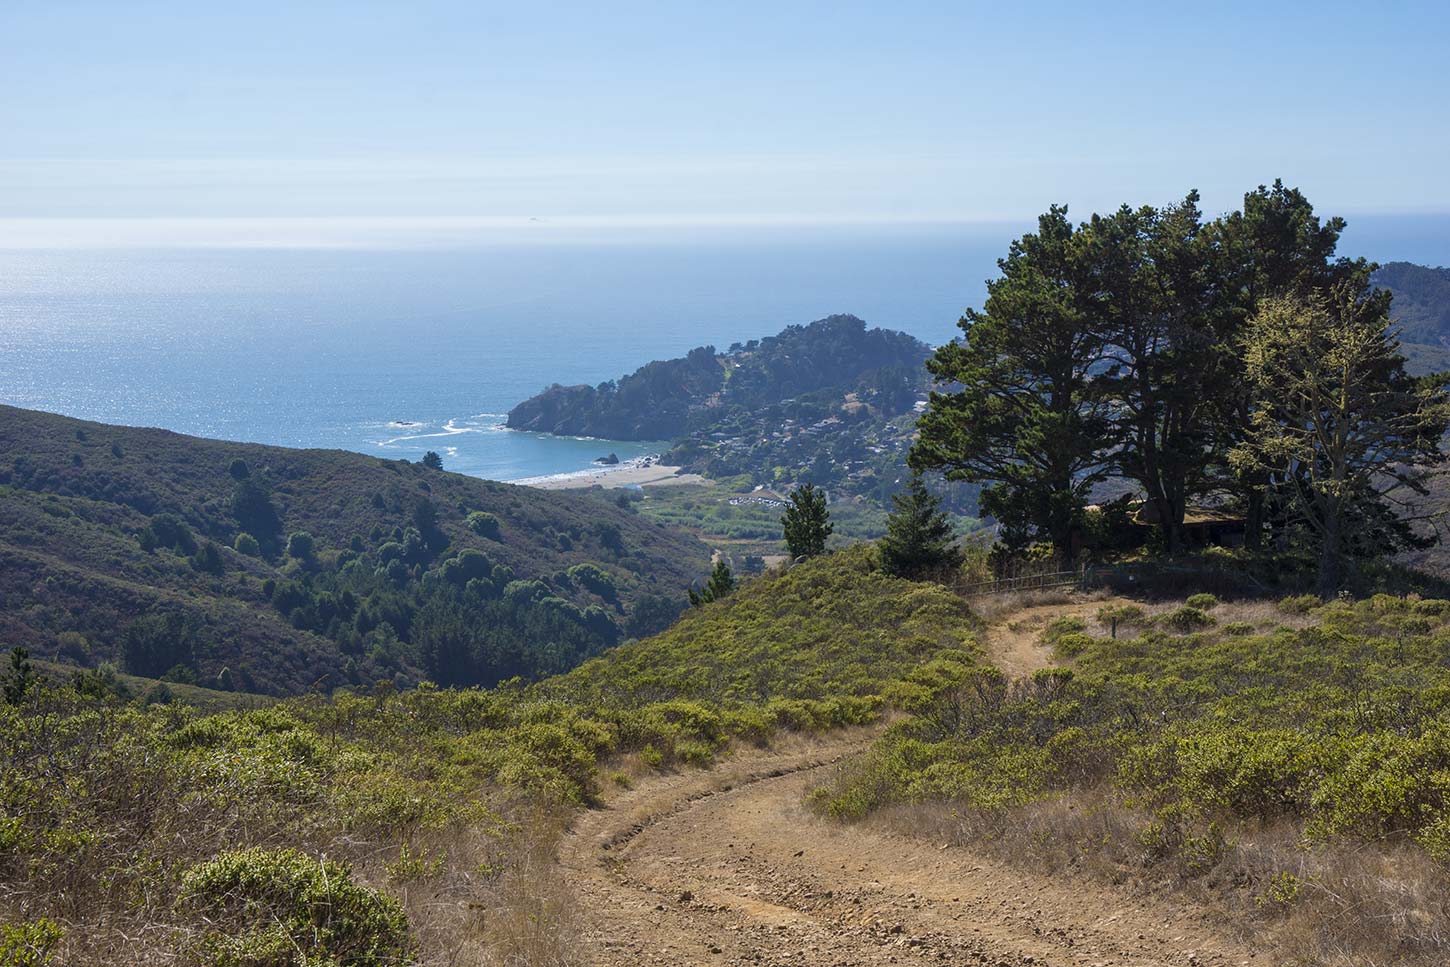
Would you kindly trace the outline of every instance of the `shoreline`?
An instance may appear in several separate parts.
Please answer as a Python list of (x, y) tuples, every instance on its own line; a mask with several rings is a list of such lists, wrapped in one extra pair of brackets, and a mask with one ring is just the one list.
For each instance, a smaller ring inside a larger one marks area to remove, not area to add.
[(658, 454), (621, 461), (618, 465), (596, 465), (582, 470), (511, 480), (512, 484), (547, 490), (582, 489), (598, 486), (608, 489), (704, 483), (708, 482), (706, 478), (698, 474), (678, 472), (683, 468), (658, 463)]

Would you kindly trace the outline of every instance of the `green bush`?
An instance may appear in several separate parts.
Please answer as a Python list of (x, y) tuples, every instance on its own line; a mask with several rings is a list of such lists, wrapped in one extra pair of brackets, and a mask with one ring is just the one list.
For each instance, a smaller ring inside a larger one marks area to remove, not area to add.
[(469, 530), (478, 535), (493, 540), (499, 540), (501, 536), (500, 522), (497, 516), (489, 512), (477, 511), (469, 514), (464, 522)]
[(1094, 639), (1090, 636), (1076, 631), (1058, 636), (1053, 643), (1054, 654), (1067, 658), (1072, 658), (1082, 653), (1094, 644)]
[(1282, 598), (1278, 603), (1279, 609), (1289, 614), (1306, 615), (1324, 603), (1316, 596), (1308, 594)]
[(290, 557), (304, 560), (312, 558), (315, 552), (315, 541), (312, 535), (305, 531), (299, 531), (290, 535), (287, 542), (287, 552)]
[(1205, 612), (1211, 610), (1220, 603), (1219, 599), (1214, 595), (1210, 593), (1197, 593), (1188, 597), (1184, 603), (1188, 606)]
[(248, 533), (244, 532), (238, 534), (233, 544), (234, 550), (241, 554), (251, 557), (258, 557), (261, 552), (260, 546), (255, 537)]
[(1155, 619), (1155, 624), (1181, 634), (1187, 634), (1213, 626), (1216, 622), (1214, 618), (1199, 608), (1189, 605), (1185, 605), (1171, 611), (1158, 615)]
[(1081, 618), (1074, 616), (1066, 616), (1055, 619), (1049, 623), (1042, 634), (1042, 639), (1046, 644), (1051, 644), (1064, 635), (1084, 632), (1087, 627), (1086, 622)]
[(284, 965), (336, 964), (340, 967), (382, 967), (407, 962), (411, 946), (406, 916), (395, 900), (353, 883), (348, 865), (311, 857), (297, 850), (252, 848), (223, 854), (188, 870), (183, 876), (181, 906), (209, 923), (199, 951), (218, 967), (280, 967)]
[(64, 935), (63, 929), (53, 921), (43, 918), (33, 921), (22, 921), (0, 924), (0, 967), (42, 967), (50, 963), (51, 954)]

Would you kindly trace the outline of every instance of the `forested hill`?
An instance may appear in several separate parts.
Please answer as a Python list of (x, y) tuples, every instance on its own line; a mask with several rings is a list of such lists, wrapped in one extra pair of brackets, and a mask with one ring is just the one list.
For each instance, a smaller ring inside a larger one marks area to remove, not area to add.
[(118, 427), (0, 406), (0, 644), (84, 667), (110, 661), (135, 674), (278, 695), (393, 678), (403, 684), (426, 677), (445, 684), (488, 684), (517, 675), (557, 673), (623, 639), (657, 632), (679, 614), (687, 585), (709, 568), (705, 545), (597, 499), (519, 487), (342, 451), (301, 450), (200, 439), (159, 430)]
[(1381, 266), (1372, 276), (1373, 283), (1392, 292), (1394, 296), (1391, 314), (1400, 326), (1400, 339), (1408, 344), (1450, 347), (1450, 268), (1433, 268), (1406, 262), (1391, 262)]
[(723, 413), (736, 408), (750, 410), (827, 389), (847, 391), (869, 374), (898, 370), (919, 374), (930, 349), (909, 334), (867, 326), (861, 319), (850, 315), (836, 315), (805, 325), (790, 326), (777, 335), (733, 346), (724, 354), (709, 346), (699, 347), (682, 358), (652, 362), (617, 381), (594, 386), (553, 386), (513, 408), (506, 424), (515, 429), (626, 440), (671, 440), (715, 423)]

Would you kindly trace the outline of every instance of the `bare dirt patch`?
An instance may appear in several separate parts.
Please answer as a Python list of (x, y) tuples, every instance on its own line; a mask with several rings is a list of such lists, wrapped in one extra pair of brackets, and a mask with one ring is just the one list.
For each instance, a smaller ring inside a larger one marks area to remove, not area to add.
[(1113, 964), (1122, 967), (1219, 967), (1272, 964), (1268, 956), (1241, 945), (1187, 904), (1178, 905), (1065, 877), (1043, 877), (964, 850), (871, 825), (841, 825), (814, 815), (801, 804), (806, 791), (826, 781), (837, 762), (866, 748), (872, 734), (859, 732), (779, 751), (750, 750), (712, 770), (654, 777), (617, 796), (608, 807), (582, 815), (561, 845), (560, 862), (581, 901), (584, 942), (601, 965), (688, 964), (834, 965), (937, 964), (1067, 967)]

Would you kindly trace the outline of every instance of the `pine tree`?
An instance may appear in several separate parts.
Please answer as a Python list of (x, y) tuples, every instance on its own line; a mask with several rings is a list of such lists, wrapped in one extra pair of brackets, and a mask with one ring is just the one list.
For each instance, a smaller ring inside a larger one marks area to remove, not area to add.
[(717, 561), (703, 591), (697, 592), (692, 588), (688, 590), (690, 603), (696, 607), (722, 599), (730, 595), (736, 589), (736, 582), (730, 569), (723, 559)]
[(912, 472), (906, 493), (893, 495), (894, 510), (888, 518), (886, 537), (881, 541), (880, 550), (883, 569), (889, 574), (913, 580), (949, 571), (960, 565), (962, 558), (960, 551), (953, 545), (954, 535), (948, 516), (940, 510), (940, 499), (928, 491), (920, 472)]
[(429, 469), (436, 470), (443, 470), (443, 462), (441, 457), (436, 451), (427, 451), (422, 459), (421, 463)]
[(19, 705), (36, 681), (37, 676), (29, 659), (29, 651), (21, 646), (11, 650), (9, 667), (0, 680), (0, 692), (8, 705)]
[(791, 492), (787, 509), (781, 519), (786, 543), (792, 558), (814, 557), (824, 553), (827, 540), (834, 530), (829, 520), (825, 492), (808, 483)]

